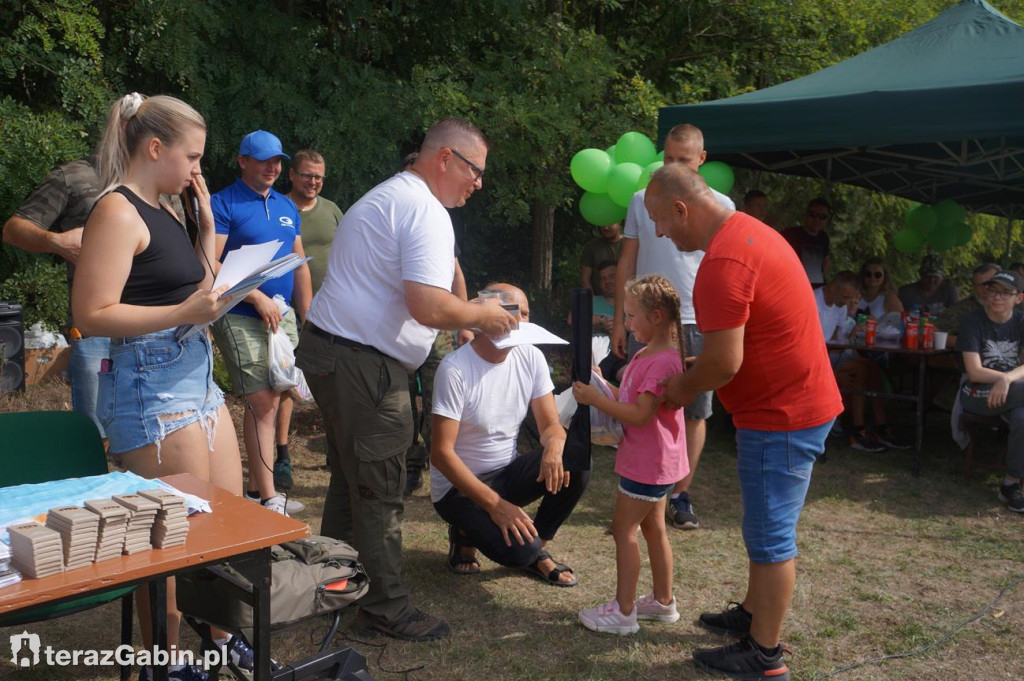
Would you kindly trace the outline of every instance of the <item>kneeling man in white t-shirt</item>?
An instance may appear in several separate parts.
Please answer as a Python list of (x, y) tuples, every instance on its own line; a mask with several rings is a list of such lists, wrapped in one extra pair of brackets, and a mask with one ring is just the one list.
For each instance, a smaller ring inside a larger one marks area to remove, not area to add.
[[(502, 566), (518, 568), (555, 586), (574, 586), (578, 581), (570, 568), (553, 560), (544, 548), (574, 509), (589, 481), (589, 471), (569, 473), (561, 465), (567, 434), (559, 423), (548, 367), (543, 355), (535, 346), (519, 346), (499, 351), (485, 334), (478, 334), (475, 340), (445, 357), (435, 375), (431, 448), (431, 498), (438, 513), (449, 525), (448, 567), (457, 574), (474, 574), (480, 571), (476, 550)], [(517, 434), (529, 408), (537, 421), (542, 449), (517, 457)], [(529, 304), (522, 291), (505, 283), (488, 287), (513, 292), (520, 307), (522, 321), (529, 321)], [(522, 508), (538, 499), (542, 500), (534, 519)]]

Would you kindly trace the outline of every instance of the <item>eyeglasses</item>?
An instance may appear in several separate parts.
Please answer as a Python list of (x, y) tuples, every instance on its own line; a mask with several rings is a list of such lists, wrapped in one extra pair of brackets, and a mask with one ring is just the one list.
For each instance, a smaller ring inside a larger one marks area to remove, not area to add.
[(807, 216), (817, 219), (824, 220), (829, 218), (829, 213), (825, 212), (807, 211)]
[(327, 177), (324, 175), (320, 175), (309, 173), (305, 173), (294, 171), (296, 175), (307, 181), (321, 182)]
[(450, 151), (458, 158), (469, 166), (474, 172), (474, 180), (478, 180), (481, 178), (485, 171), (453, 148), (449, 147)]
[(862, 274), (864, 278), (873, 278), (880, 279), (884, 277), (885, 273), (882, 271), (866, 271)]
[(992, 298), (997, 299), (1009, 299), (1015, 297), (1019, 293), (1015, 291), (997, 290), (989, 287), (989, 294)]

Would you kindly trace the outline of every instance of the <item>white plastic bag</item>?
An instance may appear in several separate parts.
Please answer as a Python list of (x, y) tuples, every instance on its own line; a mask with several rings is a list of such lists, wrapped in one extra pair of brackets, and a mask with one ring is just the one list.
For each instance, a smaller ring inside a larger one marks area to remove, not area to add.
[(278, 392), (284, 392), (297, 386), (301, 377), (301, 372), (295, 365), (294, 350), (290, 340), (281, 326), (275, 331), (268, 331), (269, 359), (269, 372), (271, 388)]
[[(278, 392), (284, 392), (291, 391), (293, 398), (300, 402), (308, 402), (312, 400), (312, 396), (301, 371), (295, 364), (294, 348), (284, 329), (279, 325), (276, 332), (268, 331), (268, 352), (269, 374), (271, 388)], [(273, 299), (281, 312), (282, 316), (288, 312), (290, 308), (286, 305), (282, 296), (276, 295)]]
[[(608, 446), (618, 445), (622, 441), (623, 433), (621, 422), (609, 415), (592, 406), (590, 418), (591, 422), (591, 440), (593, 444)], [(617, 400), (604, 378), (592, 369), (591, 378), (591, 383), (609, 399)]]
[(573, 396), (571, 386), (562, 392), (554, 396), (555, 401), (559, 416), (559, 422), (562, 427), (568, 429), (572, 418), (578, 408), (578, 404)]

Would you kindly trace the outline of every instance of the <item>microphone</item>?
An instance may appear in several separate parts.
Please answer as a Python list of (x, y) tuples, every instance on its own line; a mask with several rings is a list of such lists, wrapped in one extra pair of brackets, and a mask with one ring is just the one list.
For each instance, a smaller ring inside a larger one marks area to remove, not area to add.
[(198, 228), (199, 222), (199, 203), (197, 195), (191, 186), (187, 186), (185, 190), (189, 200), (189, 203), (195, 223)]

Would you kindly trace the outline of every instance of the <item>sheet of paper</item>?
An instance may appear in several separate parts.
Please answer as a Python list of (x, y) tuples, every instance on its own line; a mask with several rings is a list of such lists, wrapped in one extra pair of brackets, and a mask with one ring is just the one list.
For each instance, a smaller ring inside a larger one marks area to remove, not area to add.
[(283, 242), (276, 240), (269, 242), (243, 246), (235, 250), (228, 252), (213, 285), (214, 290), (225, 284), (233, 286), (253, 273), (273, 261)]
[(553, 344), (567, 345), (569, 342), (560, 338), (538, 325), (527, 322), (520, 322), (519, 327), (503, 338), (492, 341), (497, 349), (505, 349), (519, 345), (530, 345)]

